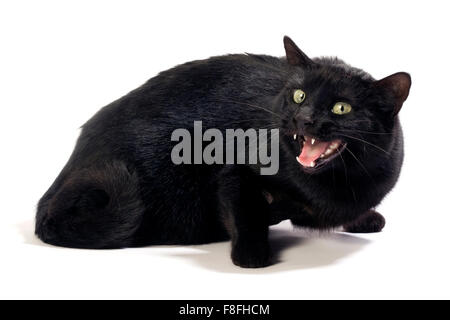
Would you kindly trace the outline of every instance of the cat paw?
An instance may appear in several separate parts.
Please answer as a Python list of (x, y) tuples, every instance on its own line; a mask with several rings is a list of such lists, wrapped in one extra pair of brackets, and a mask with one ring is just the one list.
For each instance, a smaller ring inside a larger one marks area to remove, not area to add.
[(355, 221), (352, 222), (344, 226), (344, 231), (351, 233), (373, 233), (382, 231), (385, 225), (385, 218), (379, 213), (374, 210), (370, 210)]
[(240, 267), (245, 268), (259, 268), (266, 267), (273, 264), (269, 246), (267, 245), (257, 245), (247, 246), (249, 245), (241, 246), (236, 246), (232, 249), (231, 258), (234, 264)]

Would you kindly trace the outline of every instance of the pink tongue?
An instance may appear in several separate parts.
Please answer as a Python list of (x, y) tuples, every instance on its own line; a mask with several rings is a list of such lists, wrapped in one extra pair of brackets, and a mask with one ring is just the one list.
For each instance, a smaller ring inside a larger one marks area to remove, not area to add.
[(320, 156), (323, 152), (324, 153), (331, 142), (320, 142), (316, 140), (314, 144), (315, 145), (311, 145), (311, 139), (309, 138), (305, 143), (303, 146), (301, 154), (298, 157), (299, 162), (304, 166), (310, 167), (311, 163), (311, 162), (315, 162)]

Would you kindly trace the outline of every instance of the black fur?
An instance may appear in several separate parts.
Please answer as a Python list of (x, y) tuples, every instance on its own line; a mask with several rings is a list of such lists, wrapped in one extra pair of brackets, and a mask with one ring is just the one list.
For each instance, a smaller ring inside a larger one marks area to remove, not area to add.
[[(290, 39), (285, 37), (286, 59), (260, 55), (230, 55), (190, 62), (161, 73), (137, 89), (102, 109), (84, 125), (73, 154), (55, 182), (39, 201), (36, 220), (36, 234), (45, 242), (60, 246), (87, 248), (111, 248), (157, 244), (199, 244), (232, 238), (232, 259), (235, 264), (245, 267), (262, 267), (272, 263), (268, 239), (268, 225), (287, 219), (302, 227), (328, 229), (344, 225), (349, 232), (380, 231), (385, 219), (371, 219), (372, 210), (393, 187), (398, 177), (403, 157), (402, 134), (397, 114), (408, 94), (410, 83), (409, 75), (402, 73), (377, 81), (363, 71), (349, 66), (340, 60), (332, 58), (309, 59)], [(186, 128), (192, 131), (193, 121), (202, 120), (204, 128), (280, 128), (280, 167), (277, 175), (261, 176), (257, 165), (174, 165), (171, 160), (171, 133), (178, 128)], [(347, 149), (321, 169), (310, 171), (300, 166), (295, 159), (302, 147), (291, 137), (294, 133), (312, 135), (324, 140), (339, 138), (347, 143)], [(334, 103), (342, 100), (350, 103), (354, 109), (350, 115), (338, 116), (329, 112)], [(292, 101), (292, 91), (299, 88), (308, 94), (301, 108)]]

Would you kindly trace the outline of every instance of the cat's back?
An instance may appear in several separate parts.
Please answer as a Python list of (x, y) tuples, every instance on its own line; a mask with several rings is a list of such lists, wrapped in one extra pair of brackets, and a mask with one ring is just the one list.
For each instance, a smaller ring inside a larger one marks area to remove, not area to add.
[(181, 127), (188, 128), (193, 125), (194, 121), (204, 121), (205, 125), (219, 127), (228, 120), (224, 116), (236, 117), (229, 108), (235, 108), (237, 112), (255, 112), (255, 110), (243, 110), (244, 105), (231, 102), (247, 102), (257, 100), (263, 97), (276, 96), (286, 81), (287, 67), (286, 62), (282, 59), (265, 55), (241, 54), (232, 54), (188, 62), (174, 67), (160, 73), (136, 89), (98, 111), (91, 119), (84, 124), (80, 142), (106, 139), (106, 144), (116, 144), (125, 140), (143, 137), (142, 133), (151, 132), (162, 134)]
[(262, 55), (240, 54), (227, 55), (212, 57), (208, 59), (188, 62), (162, 72), (142, 86), (137, 92), (130, 94), (139, 100), (138, 108), (144, 113), (154, 116), (166, 110), (165, 115), (172, 115), (174, 110), (181, 110), (188, 107), (191, 112), (206, 106), (219, 105), (220, 101), (227, 100), (251, 99), (262, 94), (269, 95), (276, 95), (285, 82), (287, 72), (285, 62), (275, 57)]
[(202, 60), (196, 60), (179, 65), (162, 72), (150, 79), (146, 83), (98, 111), (83, 127), (87, 128), (97, 125), (117, 125), (118, 121), (124, 122), (136, 119), (148, 119), (171, 116), (185, 108), (196, 109), (212, 103), (227, 99), (236, 100), (254, 98), (261, 94), (270, 95), (276, 95), (286, 81), (287, 65), (283, 59), (265, 55), (243, 54), (232, 54), (228, 55), (217, 56)]

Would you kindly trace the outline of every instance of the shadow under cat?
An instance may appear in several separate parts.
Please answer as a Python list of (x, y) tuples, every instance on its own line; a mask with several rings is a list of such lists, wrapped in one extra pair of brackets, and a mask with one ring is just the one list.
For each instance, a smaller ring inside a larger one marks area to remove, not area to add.
[[(141, 253), (148, 250), (166, 248), (178, 248), (183, 247), (196, 250), (191, 253), (181, 253), (177, 250), (172, 254), (165, 251), (161, 254), (167, 257), (178, 259), (184, 259), (202, 268), (222, 273), (261, 274), (281, 272), (285, 271), (318, 268), (331, 265), (361, 250), (372, 241), (354, 235), (338, 232), (325, 232), (321, 233), (296, 229), (292, 230), (291, 224), (286, 221), (272, 227), (270, 231), (270, 240), (273, 253), (276, 258), (274, 265), (260, 269), (246, 269), (235, 266), (228, 258), (230, 247), (229, 241), (201, 245), (183, 246), (153, 246), (130, 249)], [(17, 226), (24, 238), (26, 244), (53, 247), (40, 241), (32, 232), (34, 226), (32, 221), (26, 221)], [(128, 249), (114, 249), (111, 251), (124, 250)]]
[(236, 266), (226, 257), (230, 250), (229, 241), (203, 245), (189, 246), (189, 248), (198, 249), (198, 253), (187, 253), (170, 255), (170, 257), (187, 259), (200, 267), (222, 273), (259, 274), (275, 273), (285, 271), (316, 268), (328, 266), (361, 250), (372, 241), (349, 234), (338, 232), (324, 232), (320, 233), (312, 231), (298, 230), (291, 230), (289, 221), (271, 228), (269, 236), (272, 252), (276, 259), (274, 264), (265, 268), (255, 269), (250, 269), (240, 268)]

